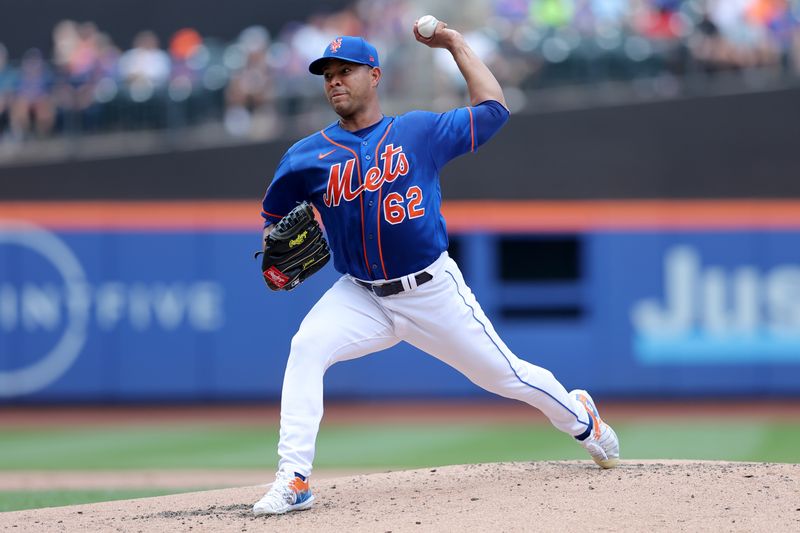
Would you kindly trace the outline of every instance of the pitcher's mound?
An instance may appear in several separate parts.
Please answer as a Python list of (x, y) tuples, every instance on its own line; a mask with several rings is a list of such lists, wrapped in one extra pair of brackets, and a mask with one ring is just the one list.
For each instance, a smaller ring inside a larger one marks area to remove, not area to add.
[(0, 514), (0, 528), (4, 531), (47, 531), (200, 532), (286, 531), (359, 532), (452, 531), (464, 533), (478, 531), (755, 531), (799, 531), (800, 523), (800, 466), (789, 464), (668, 461), (623, 461), (617, 469), (603, 471), (589, 461), (480, 464), (372, 474), (311, 481), (317, 502), (311, 510), (270, 517), (253, 517), (250, 507), (266, 490), (261, 486), (189, 493), (162, 497), (6, 513)]

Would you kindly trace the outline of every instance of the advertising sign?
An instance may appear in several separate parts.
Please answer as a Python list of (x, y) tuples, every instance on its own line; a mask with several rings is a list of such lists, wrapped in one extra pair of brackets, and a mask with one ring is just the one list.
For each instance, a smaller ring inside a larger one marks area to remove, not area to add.
[[(248, 207), (240, 221), (226, 211), (213, 225), (191, 222), (198, 206), (188, 206), (174, 222), (165, 223), (151, 206), (133, 224), (104, 212), (104, 224), (80, 221), (79, 212), (48, 211), (33, 218), (0, 216), (0, 402), (99, 401), (228, 401), (278, 398), (291, 340), (305, 314), (340, 275), (329, 265), (292, 292), (270, 292), (264, 285), (254, 252), (260, 245), (259, 227)], [(591, 211), (582, 205), (565, 218), (562, 211), (548, 213), (547, 225), (559, 216), (570, 222), (557, 227), (575, 243), (573, 279), (502, 279), (500, 240), (510, 234), (505, 218), (495, 232), (478, 228), (469, 208), (463, 224), (450, 223), (461, 269), (502, 339), (520, 357), (552, 371), (563, 384), (613, 396), (800, 395), (800, 228), (661, 228), (637, 217), (637, 228), (572, 224)], [(489, 395), (442, 363), (403, 343), (386, 352), (334, 365), (325, 376), (326, 396), (331, 398)], [(556, 226), (547, 226), (545, 233), (529, 227), (522, 236), (551, 234)], [(217, 220), (204, 207), (203, 220)], [(528, 217), (529, 210), (519, 205), (518, 215)]]

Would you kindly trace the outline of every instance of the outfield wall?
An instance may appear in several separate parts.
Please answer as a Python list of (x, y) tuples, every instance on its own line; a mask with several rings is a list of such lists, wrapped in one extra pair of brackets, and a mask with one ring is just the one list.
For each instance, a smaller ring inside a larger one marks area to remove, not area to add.
[[(800, 86), (788, 89), (717, 97), (672, 99), (656, 102), (547, 113), (514, 114), (496, 136), (476, 153), (457, 158), (443, 168), (441, 178), (443, 197), (449, 200), (574, 200), (615, 199), (800, 198), (800, 151), (795, 147), (800, 136), (800, 110)], [(281, 157), (300, 134), (290, 139), (183, 151), (165, 141), (163, 152), (98, 158), (93, 151), (65, 160), (0, 165), (0, 200), (42, 200), (259, 199), (263, 194)]]
[[(451, 202), (444, 206), (452, 238), (451, 251), (500, 335), (518, 355), (553, 371), (568, 387), (586, 387), (608, 396), (800, 396), (800, 201), (597, 201), (593, 202)], [(227, 401), (278, 398), (290, 339), (308, 309), (338, 276), (330, 265), (292, 293), (272, 293), (264, 287), (253, 253), (260, 244), (257, 202), (18, 203), (0, 203), (0, 403), (83, 401)], [(326, 397), (475, 396), (483, 393), (453, 370), (403, 344), (382, 354), (334, 366), (326, 378)]]

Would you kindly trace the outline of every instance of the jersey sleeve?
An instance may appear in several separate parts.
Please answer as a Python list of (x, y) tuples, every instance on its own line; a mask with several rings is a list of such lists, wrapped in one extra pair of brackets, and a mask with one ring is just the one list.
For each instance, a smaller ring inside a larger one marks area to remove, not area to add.
[(293, 170), (291, 163), (291, 150), (282, 157), (262, 202), (262, 216), (265, 220), (265, 226), (276, 223), (287, 214), (300, 202), (304, 200), (306, 195), (304, 183), (301, 175)]
[(498, 102), (491, 99), (475, 106), (455, 109), (433, 116), (431, 152), (436, 165), (440, 168), (449, 161), (465, 153), (475, 151), (492, 137), (505, 123), (509, 116), (508, 110)]

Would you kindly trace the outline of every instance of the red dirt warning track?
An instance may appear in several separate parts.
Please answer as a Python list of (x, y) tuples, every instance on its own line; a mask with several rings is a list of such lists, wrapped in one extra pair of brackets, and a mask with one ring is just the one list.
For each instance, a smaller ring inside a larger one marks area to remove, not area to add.
[[(174, 424), (273, 425), (279, 423), (279, 408), (276, 404), (247, 405), (134, 406), (80, 406), (46, 407), (40, 406), (6, 407), (0, 411), (0, 427), (18, 427), (133, 424), (141, 425)], [(326, 404), (324, 424), (405, 423), (438, 424), (443, 422), (458, 423), (548, 423), (540, 412), (522, 403), (502, 400), (491, 401), (383, 402), (337, 403)], [(599, 403), (604, 417), (613, 422), (659, 418), (718, 418), (800, 421), (800, 400), (756, 401), (605, 402), (601, 398)]]

